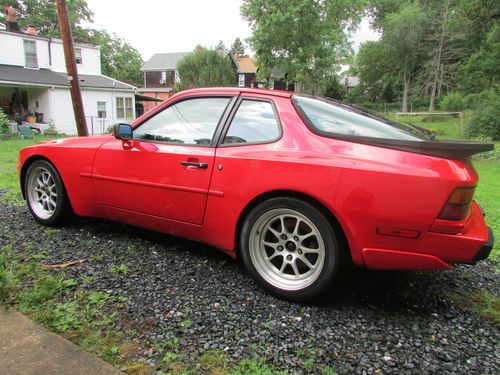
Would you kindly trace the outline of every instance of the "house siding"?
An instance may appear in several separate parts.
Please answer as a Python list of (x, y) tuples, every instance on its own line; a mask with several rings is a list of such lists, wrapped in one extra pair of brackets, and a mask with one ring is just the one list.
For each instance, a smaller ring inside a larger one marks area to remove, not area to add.
[[(135, 98), (133, 93), (127, 92), (95, 90), (82, 90), (82, 97), (87, 124), (88, 131), (92, 134), (92, 129), (91, 125), (94, 121), (94, 134), (101, 134), (102, 130), (106, 131), (108, 127), (118, 122), (132, 121), (134, 119), (118, 119), (116, 113), (116, 97), (125, 97), (132, 98), (133, 117), (135, 118)], [(57, 89), (51, 89), (52, 113), (52, 119), (56, 125), (57, 130), (68, 135), (73, 135), (77, 134), (76, 125), (72, 108), (72, 103), (69, 89)], [(100, 120), (97, 120), (97, 102), (105, 102), (106, 106), (107, 118), (105, 123), (104, 130), (100, 125)]]
[(0, 64), (6, 65), (25, 66), (24, 40), (32, 40), (36, 42), (37, 58), (39, 68), (50, 68), (49, 59), (48, 43), (47, 40), (37, 38), (33, 38), (29, 35), (18, 34), (0, 33)]
[[(101, 75), (101, 66), (100, 49), (91, 47), (75, 46), (75, 48), (80, 48), (82, 52), (82, 64), (77, 64), (77, 69), (80, 74), (84, 74)], [(51, 44), (52, 58), (52, 63), (51, 70), (58, 72), (66, 72), (66, 68), (64, 54), (63, 46), (61, 42), (57, 41), (53, 41)]]
[[(50, 41), (44, 38), (39, 38), (26, 34), (0, 32), (0, 64), (25, 67), (24, 40), (31, 40), (36, 42), (38, 68), (43, 68), (50, 69), (57, 72), (66, 72), (64, 53), (62, 42), (56, 39)], [(101, 74), (101, 69), (100, 48), (82, 45), (75, 45), (75, 48), (80, 48), (82, 51), (82, 64), (77, 64), (77, 69), (80, 74), (90, 74), (97, 75)], [(50, 50), (50, 58), (49, 55), (49, 48)]]

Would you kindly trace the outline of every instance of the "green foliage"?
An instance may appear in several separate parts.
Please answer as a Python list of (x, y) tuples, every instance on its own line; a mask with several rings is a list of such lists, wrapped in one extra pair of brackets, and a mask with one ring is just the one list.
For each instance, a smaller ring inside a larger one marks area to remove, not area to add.
[(207, 49), (203, 47), (198, 46), (193, 53), (185, 57), (177, 64), (177, 68), (180, 79), (180, 83), (175, 87), (180, 90), (199, 87), (232, 86), (236, 85), (236, 75), (229, 57), (220, 51)]
[[(476, 156), (477, 159), (484, 161), (492, 161), (490, 162), (496, 161), (500, 161), (500, 144), (496, 143), (494, 149), (490, 151), (482, 153)], [(487, 139), (482, 139), (487, 141), (489, 140)]]
[(469, 137), (488, 137), (494, 140), (500, 140), (500, 106), (497, 104), (500, 103), (500, 93), (491, 91), (487, 99), (479, 105), (479, 106), (472, 114), (470, 125), (467, 132)]
[(285, 374), (285, 371), (278, 371), (273, 367), (265, 362), (262, 358), (258, 357), (252, 357), (254, 358), (244, 360), (236, 364), (232, 371), (229, 373), (232, 375), (248, 375), (252, 374), (257, 375), (268, 375)]
[(496, 295), (488, 291), (481, 291), (481, 292), (472, 294), (472, 296), (450, 295), (451, 299), (458, 303), (469, 310), (473, 311), (480, 316), (486, 319), (490, 320), (498, 327), (500, 327), (500, 298)]
[(219, 40), (219, 41), (215, 47), (215, 50), (222, 51), (220, 52), (224, 52), (228, 49), (227, 48), (223, 40)]
[(143, 80), (143, 74), (141, 70), (143, 62), (141, 55), (136, 49), (116, 34), (111, 35), (104, 30), (98, 30), (88, 29), (82, 39), (82, 41), (100, 46), (101, 52), (101, 64), (102, 74), (109, 76), (116, 79), (131, 83), (139, 86)]
[(128, 272), (128, 266), (125, 264), (124, 263), (117, 265), (113, 265), (110, 269), (111, 272), (115, 274), (121, 274), (126, 275)]
[(321, 92), (321, 84), (324, 78), (332, 76), (338, 69), (340, 64), (350, 53), (347, 31), (355, 28), (361, 19), (367, 0), (326, 0), (321, 2), (312, 0), (244, 0), (241, 9), (242, 15), (249, 21), (253, 34), (249, 41), (257, 55), (259, 66), (262, 71), (270, 71), (277, 67), (286, 77), (289, 82), (300, 82), (303, 86), (303, 91), (316, 94)]
[(2, 136), (10, 133), (10, 130), (8, 126), (8, 120), (7, 116), (0, 107), (0, 136)]
[(78, 317), (77, 313), (79, 309), (79, 304), (75, 301), (71, 301), (73, 302), (58, 303), (47, 305), (37, 313), (37, 320), (47, 328), (55, 332), (62, 332), (78, 330), (82, 327), (82, 323)]
[(373, 102), (378, 101), (393, 101), (395, 92), (400, 91), (401, 81), (397, 75), (397, 67), (390, 55), (390, 50), (384, 41), (380, 40), (378, 41), (369, 41), (362, 44), (359, 51), (352, 70), (352, 74), (360, 77), (360, 85), (355, 88), (360, 92), (353, 93), (357, 99), (351, 98), (350, 102), (355, 102), (368, 100)]
[[(18, 21), (21, 31), (30, 25), (34, 25), (40, 35), (50, 37), (60, 37), (56, 6), (54, 0), (0, 0), (0, 6), (2, 10), (5, 5), (10, 4), (18, 11)], [(67, 2), (70, 19), (70, 24), (73, 31), (74, 38), (78, 40), (84, 30), (79, 25), (82, 21), (93, 22), (93, 14), (87, 4), (86, 0), (71, 0)]]
[(479, 50), (471, 55), (463, 65), (460, 71), (459, 84), (460, 89), (466, 92), (476, 93), (494, 88), (499, 86), (499, 81), (500, 73), (499, 69), (500, 59), (500, 25), (495, 24), (487, 35), (484, 43)]
[(4, 301), (4, 300), (17, 285), (17, 280), (15, 275), (13, 271), (12, 256), (12, 248), (9, 246), (4, 246), (0, 248), (0, 302)]
[[(440, 99), (451, 93), (460, 93), (467, 101), (463, 104), (449, 97), (445, 102), (445, 106), (465, 108), (474, 108), (468, 100), (468, 94), (478, 94), (486, 90), (498, 89), (498, 69), (500, 58), (500, 25), (497, 18), (500, 13), (500, 2), (496, 0), (440, 0), (436, 1), (420, 0), (370, 0), (368, 8), (373, 27), (382, 33), (381, 41), (371, 42), (361, 47), (354, 65), (357, 74), (360, 78), (364, 98), (357, 101), (401, 101), (401, 87), (403, 87), (403, 99), (411, 95), (414, 110), (415, 103), (419, 102), (418, 107), (434, 110)], [(390, 95), (383, 94), (386, 89)]]
[(466, 97), (462, 94), (458, 92), (451, 92), (440, 100), (439, 106), (442, 110), (449, 111), (459, 111), (463, 110), (467, 108), (467, 102)]
[(234, 41), (231, 46), (231, 51), (230, 49), (231, 54), (235, 55), (239, 55), (241, 57), (247, 57), (247, 55), (245, 53), (245, 47), (243, 43), (239, 37), (237, 37)]
[(326, 81), (324, 90), (322, 94), (323, 96), (338, 100), (343, 100), (345, 97), (346, 93), (344, 87), (341, 83), (337, 77), (331, 77), (330, 79)]
[(63, 283), (62, 285), (63, 278), (54, 276), (49, 274), (44, 274), (34, 282), (33, 288), (24, 290), (17, 296), (19, 307), (22, 312), (30, 312), (36, 310), (41, 305), (48, 301), (53, 299), (58, 292), (63, 288)]

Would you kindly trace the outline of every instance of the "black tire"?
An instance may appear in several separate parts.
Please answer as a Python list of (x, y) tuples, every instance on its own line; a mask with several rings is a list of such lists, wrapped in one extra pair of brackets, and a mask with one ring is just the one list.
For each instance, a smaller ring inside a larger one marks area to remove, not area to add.
[[(340, 242), (334, 226), (322, 212), (312, 205), (296, 198), (283, 197), (270, 199), (259, 204), (250, 212), (244, 221), (240, 235), (240, 247), (242, 260), (250, 273), (260, 286), (272, 294), (280, 298), (291, 301), (305, 301), (313, 299), (321, 295), (331, 286), (341, 267), (342, 250), (339, 246)], [(312, 248), (317, 252), (317, 257), (314, 261), (316, 252), (311, 252)], [(296, 231), (297, 237), (292, 233)], [(323, 247), (323, 255), (320, 255)], [(313, 242), (317, 243), (316, 247)]]
[[(24, 181), (24, 192), (28, 207), (35, 219), (40, 223), (47, 226), (59, 226), (67, 222), (72, 213), (71, 207), (64, 185), (58, 172), (50, 162), (41, 159), (33, 162), (29, 167), (26, 173)], [(47, 176), (47, 183), (42, 186), (40, 184)]]

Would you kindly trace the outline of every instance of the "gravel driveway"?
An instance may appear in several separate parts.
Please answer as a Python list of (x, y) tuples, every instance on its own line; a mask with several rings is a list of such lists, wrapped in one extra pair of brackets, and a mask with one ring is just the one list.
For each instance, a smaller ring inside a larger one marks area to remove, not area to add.
[[(78, 259), (87, 259), (85, 263), (67, 270), (67, 276), (81, 279), (85, 275), (95, 277), (86, 288), (103, 291), (128, 298), (125, 309), (120, 312), (120, 324), (114, 327), (127, 335), (131, 326), (138, 330), (142, 348), (138, 360), (155, 366), (164, 353), (148, 350), (152, 344), (178, 337), (183, 353), (199, 354), (215, 350), (225, 351), (230, 361), (235, 362), (258, 354), (274, 365), (291, 373), (319, 372), (319, 365), (326, 364), (341, 374), (448, 374), (500, 374), (500, 337), (498, 327), (457, 304), (452, 296), (467, 296), (484, 289), (498, 294), (499, 276), (490, 260), (473, 267), (459, 266), (455, 270), (444, 272), (371, 272), (359, 269), (352, 270), (332, 292), (319, 303), (308, 305), (294, 304), (275, 299), (257, 287), (240, 264), (204, 245), (100, 220), (79, 219), (64, 229), (47, 229), (37, 224), (25, 207), (0, 205), (1, 221), (0, 242), (13, 244), (18, 253), (25, 254), (45, 248), (46, 263), (57, 263)], [(123, 262), (129, 267), (126, 275), (109, 272), (112, 266)], [(30, 250), (29, 242), (38, 244), (38, 250)]]

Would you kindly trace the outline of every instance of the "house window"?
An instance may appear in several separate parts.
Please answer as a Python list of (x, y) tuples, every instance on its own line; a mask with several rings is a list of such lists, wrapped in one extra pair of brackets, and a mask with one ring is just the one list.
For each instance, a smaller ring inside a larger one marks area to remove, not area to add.
[(117, 118), (120, 119), (132, 119), (133, 117), (132, 98), (130, 97), (117, 97), (116, 100), (116, 104)]
[(36, 47), (36, 42), (31, 40), (24, 40), (25, 63), (26, 68), (38, 68), (37, 52)]
[(100, 118), (105, 118), (107, 117), (106, 108), (106, 102), (97, 102), (97, 116)]
[(239, 74), (239, 87), (244, 87), (245, 85), (245, 75), (243, 74)]
[(75, 58), (76, 64), (81, 64), (83, 63), (82, 56), (82, 50), (79, 48), (75, 48), (74, 53), (75, 51)]

